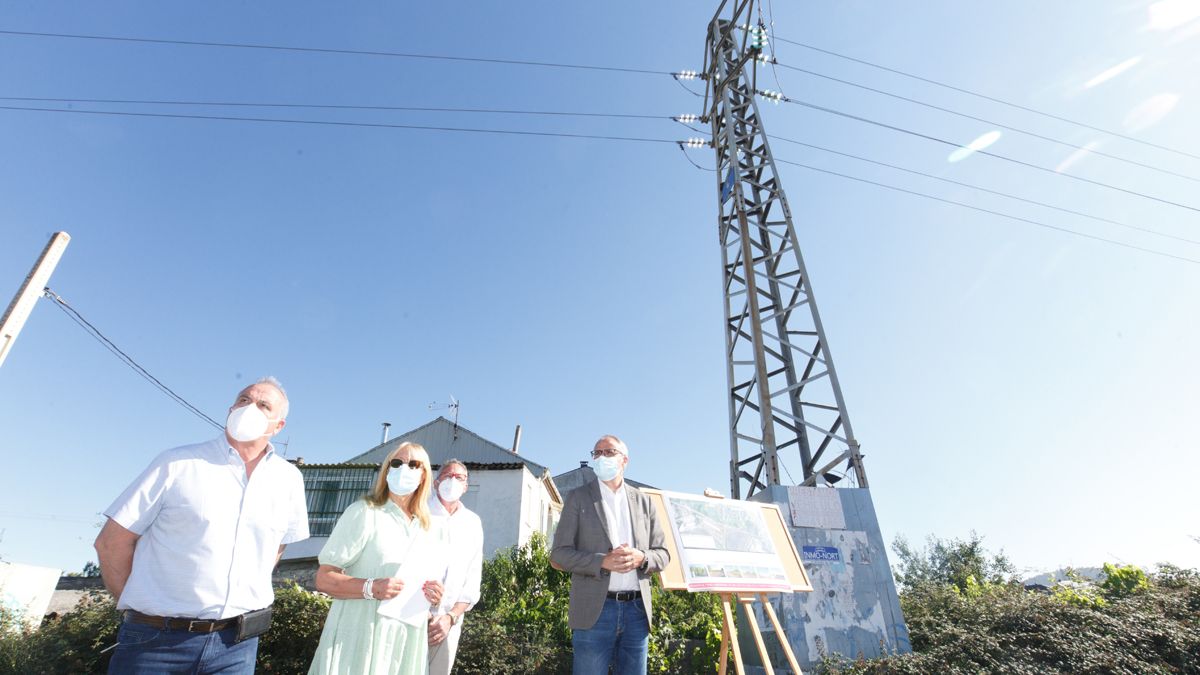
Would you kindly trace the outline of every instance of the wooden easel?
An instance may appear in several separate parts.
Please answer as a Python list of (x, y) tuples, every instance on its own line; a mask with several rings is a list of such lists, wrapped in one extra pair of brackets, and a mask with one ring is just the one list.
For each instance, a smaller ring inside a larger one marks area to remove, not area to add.
[[(729, 648), (732, 646), (735, 670), (738, 675), (745, 675), (745, 668), (740, 651), (732, 606), (734, 602), (741, 604), (750, 627), (766, 673), (770, 675), (774, 675), (774, 671), (767, 653), (764, 641), (751, 605), (755, 598), (750, 594), (740, 595), (736, 593), (720, 593), (724, 618), (718, 675), (726, 675)], [(757, 598), (762, 602), (776, 634), (781, 644), (789, 666), (795, 675), (803, 675), (782, 627), (766, 594), (760, 593)]]
[[(734, 603), (741, 604), (752, 631), (766, 674), (774, 675), (764, 641), (751, 606), (755, 599), (761, 600), (794, 675), (802, 675), (802, 671), (773, 608), (767, 600), (767, 592), (778, 592), (778, 584), (771, 584), (764, 590), (755, 588), (744, 579), (731, 586), (716, 585), (698, 589), (690, 589), (686, 580), (674, 528), (668, 514), (664, 494), (693, 500), (700, 496), (669, 493), (652, 489), (642, 489), (650, 497), (666, 536), (665, 544), (670, 554), (670, 561), (667, 567), (658, 574), (664, 590), (698, 590), (719, 595), (722, 601), (723, 613), (722, 643), (719, 664), (719, 675), (726, 675), (729, 647), (733, 648), (736, 675), (745, 675), (745, 666), (742, 660), (736, 631)], [(789, 592), (811, 592), (813, 588), (779, 507), (775, 504), (759, 503), (772, 545), (786, 576)], [(722, 498), (705, 493), (704, 498), (719, 500)]]

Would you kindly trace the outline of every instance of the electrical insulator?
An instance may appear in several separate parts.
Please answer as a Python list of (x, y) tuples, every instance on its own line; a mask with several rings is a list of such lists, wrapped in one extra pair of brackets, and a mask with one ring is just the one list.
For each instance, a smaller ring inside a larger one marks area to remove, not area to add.
[(767, 45), (767, 32), (763, 24), (759, 24), (750, 28), (750, 46), (752, 50), (759, 51), (764, 50)]
[(760, 90), (758, 94), (772, 101), (777, 104), (786, 97), (782, 93), (771, 90)]
[(693, 148), (697, 148), (704, 147), (708, 145), (708, 141), (701, 138), (693, 137), (688, 139), (685, 143), (686, 147)]
[(683, 114), (672, 118), (676, 121), (683, 123), (689, 123), (696, 122), (700, 120), (700, 116), (693, 114)]
[(700, 74), (696, 71), (692, 70), (684, 70), (677, 73), (673, 73), (673, 75), (676, 79), (683, 80), (691, 80), (699, 78)]

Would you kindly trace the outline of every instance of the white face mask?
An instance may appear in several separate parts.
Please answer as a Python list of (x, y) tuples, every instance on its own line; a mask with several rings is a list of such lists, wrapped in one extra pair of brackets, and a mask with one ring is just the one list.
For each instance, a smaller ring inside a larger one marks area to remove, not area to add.
[(438, 487), (438, 493), (441, 498), (448, 502), (458, 501), (464, 493), (466, 489), (464, 482), (453, 478), (446, 478), (441, 481)]
[(423, 473), (421, 470), (413, 469), (404, 464), (400, 468), (390, 470), (387, 476), (387, 483), (390, 491), (395, 494), (402, 496), (408, 495), (414, 492), (420, 485)]
[(226, 429), (232, 439), (241, 442), (253, 441), (267, 434), (270, 422), (266, 415), (253, 403), (232, 410), (227, 419)]
[(593, 469), (597, 477), (602, 481), (610, 481), (617, 477), (621, 468), (621, 455), (611, 457), (603, 456), (595, 459)]

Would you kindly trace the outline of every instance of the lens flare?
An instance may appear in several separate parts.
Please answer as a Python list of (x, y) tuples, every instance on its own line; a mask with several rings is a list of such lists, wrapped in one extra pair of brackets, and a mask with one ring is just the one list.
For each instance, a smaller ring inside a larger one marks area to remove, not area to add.
[(1055, 167), (1055, 171), (1060, 173), (1071, 167), (1093, 151), (1099, 148), (1104, 143), (1101, 141), (1091, 141), (1086, 144), (1072, 153)]
[(1110, 80), (1124, 73), (1140, 63), (1143, 57), (1139, 55), (1131, 58), (1096, 75), (1083, 85), (1085, 89), (1092, 88)]
[(1124, 120), (1124, 126), (1131, 131), (1138, 131), (1143, 130), (1159, 122), (1172, 112), (1180, 100), (1180, 95), (1169, 93), (1162, 93), (1145, 100), (1131, 111)]
[(986, 133), (978, 137), (965, 146), (960, 147), (955, 150), (947, 157), (947, 161), (951, 163), (955, 163), (963, 160), (975, 153), (992, 145), (999, 140), (1002, 134), (997, 129)]
[(1167, 31), (1180, 27), (1200, 17), (1200, 0), (1164, 0), (1153, 3), (1149, 6), (1149, 22), (1147, 28), (1151, 30)]

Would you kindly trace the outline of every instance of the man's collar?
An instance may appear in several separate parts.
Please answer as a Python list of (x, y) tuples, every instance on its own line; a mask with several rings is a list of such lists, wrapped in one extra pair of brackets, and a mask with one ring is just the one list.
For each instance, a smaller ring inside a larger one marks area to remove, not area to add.
[(601, 490), (602, 494), (616, 495), (621, 493), (626, 488), (626, 481), (622, 478), (621, 486), (614, 490), (605, 482), (596, 477), (597, 488)]
[[(228, 439), (223, 432), (221, 436), (218, 440), (226, 449), (226, 456), (232, 455), (237, 457), (239, 461), (243, 461), (239, 452), (230, 444)], [(262, 454), (261, 461), (266, 461), (275, 454), (275, 448), (269, 440)]]

